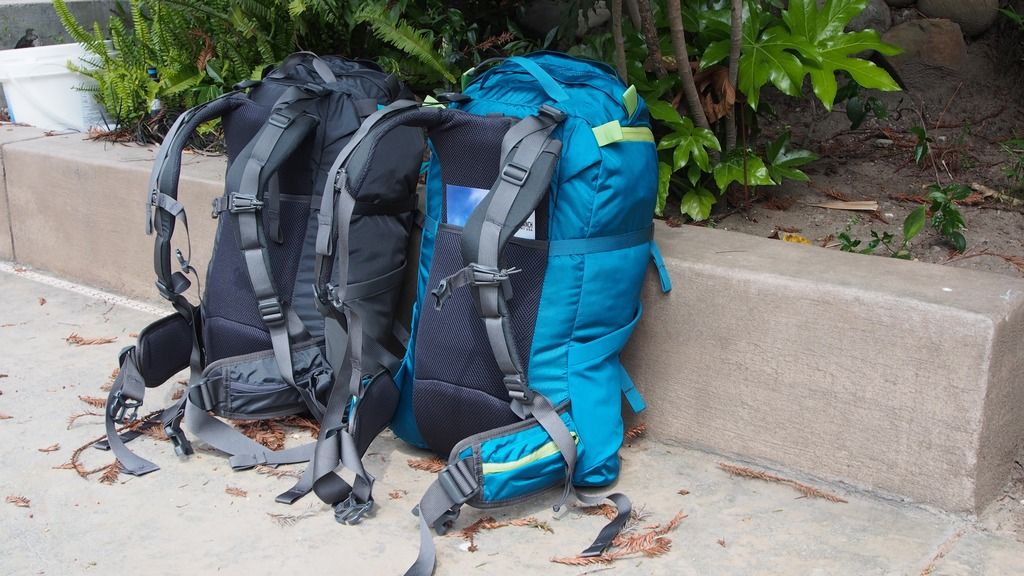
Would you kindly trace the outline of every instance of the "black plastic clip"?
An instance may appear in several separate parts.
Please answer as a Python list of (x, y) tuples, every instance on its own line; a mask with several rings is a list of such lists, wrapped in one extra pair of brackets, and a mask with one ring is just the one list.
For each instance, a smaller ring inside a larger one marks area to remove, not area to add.
[(144, 403), (140, 400), (134, 400), (126, 398), (123, 394), (123, 391), (119, 390), (113, 395), (113, 402), (108, 409), (110, 417), (117, 423), (122, 424), (126, 424), (136, 421), (138, 417), (138, 409)]
[(371, 516), (375, 505), (373, 498), (362, 503), (356, 501), (352, 494), (347, 499), (335, 505), (334, 510), (336, 521), (342, 524), (353, 525), (360, 523), (362, 519)]

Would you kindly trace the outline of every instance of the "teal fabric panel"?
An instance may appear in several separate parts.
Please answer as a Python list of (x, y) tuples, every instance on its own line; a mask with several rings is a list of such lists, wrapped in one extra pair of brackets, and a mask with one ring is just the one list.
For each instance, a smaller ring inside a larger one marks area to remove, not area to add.
[[(565, 479), (565, 461), (545, 430), (538, 424), (510, 434), (483, 441), (479, 447), (483, 473), (483, 486), (482, 497), (485, 502), (492, 502), (513, 499), (544, 490), (563, 483)], [(577, 430), (569, 413), (560, 415), (570, 431), (575, 434)], [(495, 465), (512, 468), (504, 471), (489, 472), (488, 467)], [(577, 436), (577, 454), (580, 458), (585, 452), (582, 443)]]

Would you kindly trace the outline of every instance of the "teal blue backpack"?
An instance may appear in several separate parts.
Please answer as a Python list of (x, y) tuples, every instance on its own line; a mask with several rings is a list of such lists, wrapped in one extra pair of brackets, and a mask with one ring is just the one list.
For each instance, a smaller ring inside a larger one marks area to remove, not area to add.
[[(509, 59), (472, 77), (462, 93), (439, 96), (444, 105), (420, 106), (410, 102), (395, 103), (370, 117), (336, 163), (338, 176), (345, 182), (358, 181), (383, 134), (402, 125), (426, 128), (430, 150), (416, 297), (407, 354), (393, 375), (400, 399), (390, 427), (405, 441), (445, 457), (448, 463), (417, 506), (423, 539), (420, 555), (408, 574), (430, 574), (435, 560), (429, 529), (442, 533), (451, 526), (463, 504), (485, 509), (519, 502), (555, 486), (566, 486), (556, 509), (572, 494), (588, 506), (610, 500), (619, 512), (583, 555), (601, 555), (630, 516), (630, 501), (620, 493), (598, 498), (575, 493), (574, 486), (600, 487), (616, 481), (620, 468), (618, 453), (623, 437), (622, 394), (636, 413), (646, 406), (618, 357), (641, 316), (640, 294), (649, 261), (655, 261), (666, 293), (671, 285), (651, 236), (659, 168), (646, 105), (608, 66), (544, 51)], [(371, 396), (375, 386), (392, 386), (390, 379), (365, 378), (356, 398)]]

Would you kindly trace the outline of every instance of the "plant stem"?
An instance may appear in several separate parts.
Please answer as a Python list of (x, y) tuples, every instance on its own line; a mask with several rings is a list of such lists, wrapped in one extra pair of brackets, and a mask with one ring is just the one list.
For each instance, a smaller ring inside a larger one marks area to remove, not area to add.
[(653, 70), (657, 78), (663, 78), (666, 74), (658, 39), (658, 35), (650, 2), (647, 0), (635, 0), (639, 9), (644, 40), (648, 51), (648, 64)]
[(622, 28), (623, 0), (612, 0), (611, 16), (612, 20), (612, 32), (615, 50), (615, 64), (621, 78), (628, 83), (628, 74), (626, 65), (625, 48)]
[(682, 21), (680, 0), (667, 0), (667, 6), (671, 36), (676, 62), (677, 71), (681, 81), (689, 112), (698, 127), (708, 129), (709, 125), (698, 95), (689, 61), (685, 39), (685, 32)]
[[(732, 0), (731, 21), (731, 38), (728, 74), (728, 79), (732, 86), (736, 87), (738, 80), (738, 68), (742, 45), (742, 0)], [(726, 115), (726, 143), (724, 151), (728, 153), (736, 144), (736, 133), (735, 104)]]

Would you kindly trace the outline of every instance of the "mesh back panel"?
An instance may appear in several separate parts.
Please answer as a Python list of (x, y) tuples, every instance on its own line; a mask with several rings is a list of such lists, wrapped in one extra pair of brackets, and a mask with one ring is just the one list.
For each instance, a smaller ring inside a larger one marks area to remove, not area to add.
[(490, 189), (497, 177), (500, 162), (501, 140), (510, 127), (513, 120), (508, 118), (475, 116), (468, 114), (458, 114), (430, 133), (430, 137), (442, 168), (442, 178), (445, 183), (484, 189)]
[[(235, 217), (225, 212), (218, 226), (216, 249), (208, 270), (206, 290), (203, 306), (205, 323), (204, 334), (208, 362), (235, 355), (237, 350), (256, 351), (270, 348), (269, 334), (258, 312), (256, 299), (245, 263), (237, 242)], [(283, 201), (281, 205), (281, 225), (284, 241), (282, 245), (270, 240), (268, 250), (275, 285), (283, 302), (291, 301), (308, 218), (309, 206), (307, 202)]]
[(519, 422), (520, 418), (513, 413), (507, 400), (500, 400), (488, 394), (474, 390), (432, 380), (416, 380), (414, 391), (414, 409), (419, 430), (428, 446), (437, 454), (447, 457), (457, 443), (467, 437), (484, 431)]
[[(441, 311), (435, 310), (431, 299), (424, 305), (418, 329), (415, 365), (414, 410), (419, 428), (429, 446), (440, 454), (446, 454), (456, 442), (467, 436), (499, 426), (510, 413), (507, 392), (488, 340), (483, 322), (476, 311), (472, 289), (464, 287), (454, 292)], [(521, 268), (522, 272), (512, 275), (511, 282), (514, 295), (508, 302), (516, 347), (523, 366), (527, 368), (547, 261), (547, 251), (543, 244), (534, 242), (529, 244), (509, 243), (505, 251), (507, 265)], [(441, 279), (462, 268), (461, 232), (443, 228), (438, 233), (428, 288), (433, 289)]]

